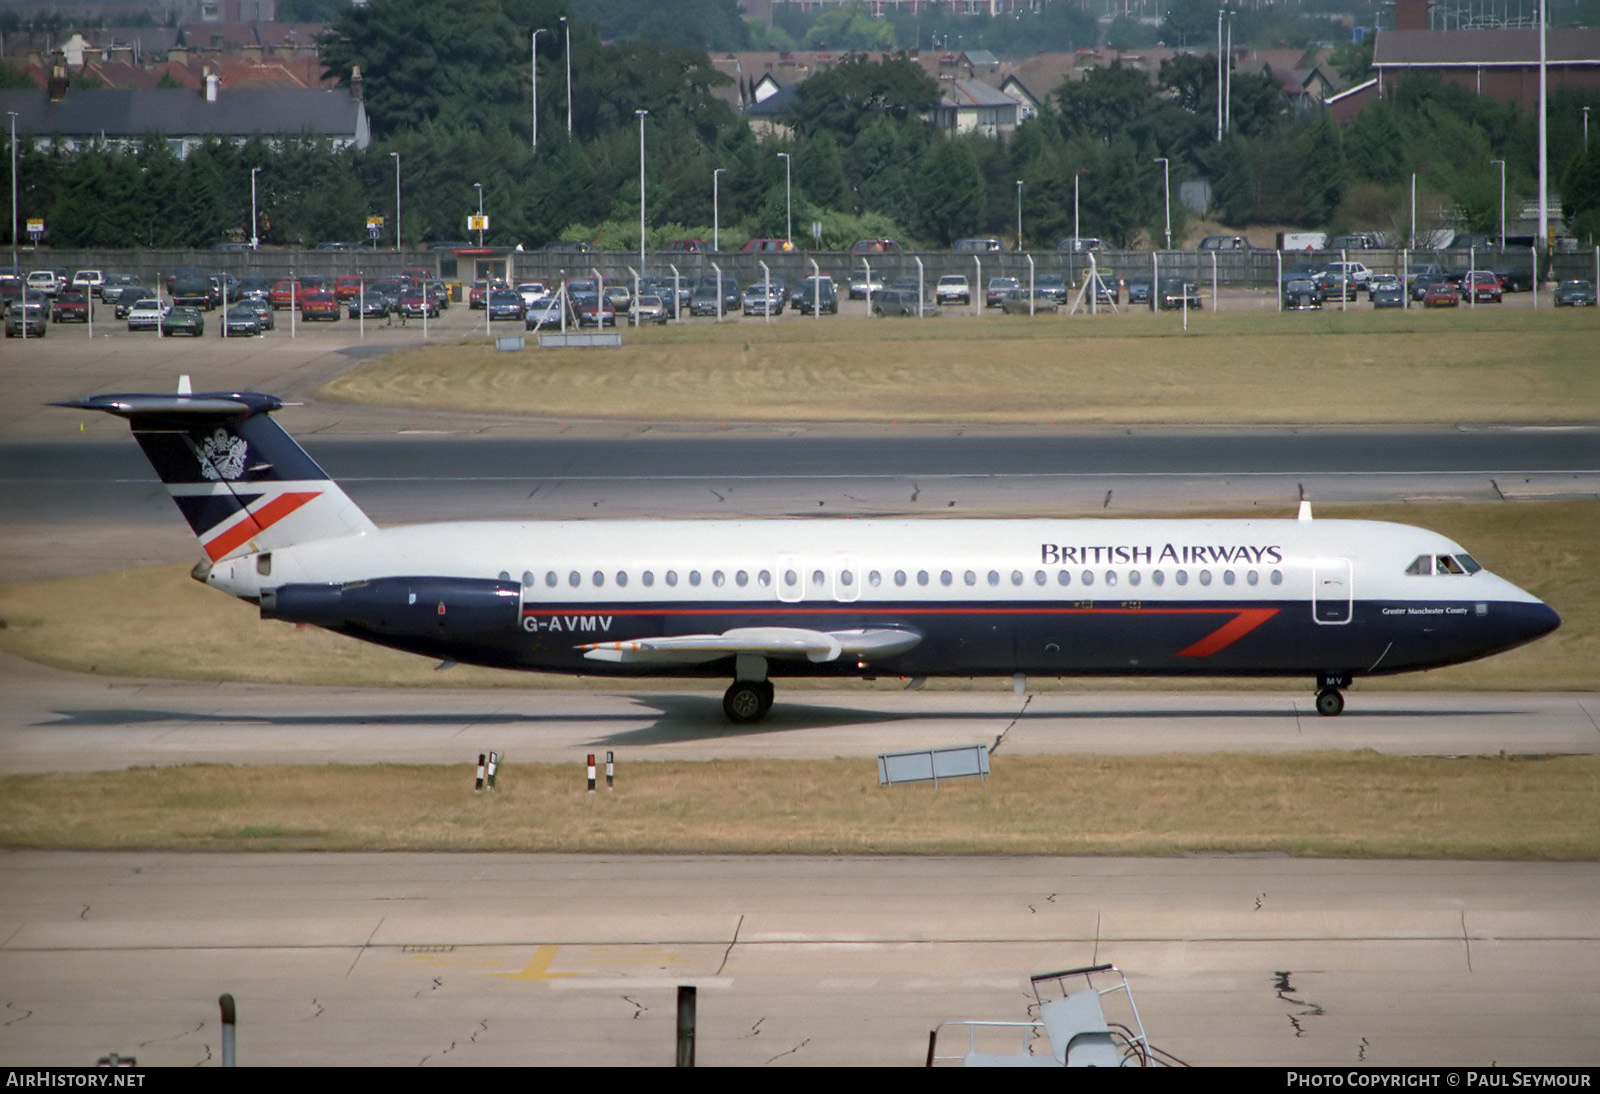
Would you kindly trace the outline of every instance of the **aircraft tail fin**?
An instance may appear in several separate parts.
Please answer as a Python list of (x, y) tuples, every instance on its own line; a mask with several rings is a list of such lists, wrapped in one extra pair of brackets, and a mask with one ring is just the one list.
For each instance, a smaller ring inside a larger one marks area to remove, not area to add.
[(313, 540), (374, 532), (375, 526), (351, 499), (269, 415), (284, 404), (277, 397), (251, 392), (189, 394), (182, 385), (177, 395), (106, 394), (54, 405), (100, 411), (128, 419), (133, 434), (193, 531), (211, 562)]

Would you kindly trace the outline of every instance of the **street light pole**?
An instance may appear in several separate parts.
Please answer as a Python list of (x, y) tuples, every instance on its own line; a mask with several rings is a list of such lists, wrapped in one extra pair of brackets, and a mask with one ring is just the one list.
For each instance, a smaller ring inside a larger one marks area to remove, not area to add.
[(566, 16), (561, 16), (560, 21), (565, 33), (566, 88), (567, 112), (567, 132), (570, 139), (572, 132), (572, 103), (571, 80), (571, 55), (570, 26)]
[(1022, 219), (1022, 199), (1024, 180), (1018, 179), (1016, 183), (1016, 192), (1017, 198), (1016, 205), (1017, 211), (1016, 248), (1019, 253), (1023, 250)]
[(1170, 188), (1170, 165), (1167, 157), (1158, 157), (1152, 161), (1162, 164), (1164, 181), (1165, 233), (1165, 249), (1171, 250)]
[(1425, 169), (1419, 168), (1411, 171), (1410, 216), (1410, 230), (1409, 245), (1411, 249), (1416, 249), (1417, 244), (1416, 211), (1416, 177)]
[(252, 250), (258, 249), (259, 240), (258, 235), (258, 228), (259, 222), (257, 208), (257, 175), (261, 169), (259, 166), (251, 169), (252, 207), (252, 224), (250, 244)]
[(646, 193), (644, 120), (650, 111), (636, 108), (635, 113), (639, 123), (640, 183), (640, 227), (639, 274), (641, 278), (645, 276), (646, 232)]
[(481, 250), (483, 244), (483, 231), (482, 227), (483, 207), (483, 191), (481, 183), (474, 183), (475, 188), (477, 189), (479, 226), (478, 231), (478, 245)]
[(396, 215), (395, 234), (395, 249), (398, 253), (402, 248), (401, 194), (401, 177), (400, 156), (399, 152), (391, 152), (391, 156), (395, 162)]
[(1500, 249), (1504, 252), (1506, 239), (1505, 168), (1505, 160), (1492, 160), (1490, 165), (1498, 165), (1500, 169), (1500, 221), (1499, 244)]
[[(10, 120), (11, 150), (11, 212), (12, 266), (16, 269), (18, 262), (18, 167), (16, 125), (18, 114), (14, 112), (8, 112)], [(25, 331), (26, 321), (23, 325)]]
[(1075, 171), (1074, 180), (1074, 231), (1073, 236), (1075, 249), (1081, 245), (1077, 242), (1081, 237), (1079, 210), (1079, 179), (1083, 173), (1087, 173), (1087, 169), (1080, 168)]
[(719, 207), (718, 176), (728, 170), (724, 168), (716, 168), (713, 172), (713, 211), (714, 228), (713, 241), (713, 252), (719, 251)]
[(540, 28), (532, 31), (530, 52), (531, 62), (531, 84), (532, 150), (536, 155), (537, 149), (538, 121), (537, 90), (537, 38), (547, 28)]
[(776, 153), (781, 158), (785, 160), (786, 178), (786, 242), (792, 250), (792, 221), (791, 180), (791, 157), (789, 152)]

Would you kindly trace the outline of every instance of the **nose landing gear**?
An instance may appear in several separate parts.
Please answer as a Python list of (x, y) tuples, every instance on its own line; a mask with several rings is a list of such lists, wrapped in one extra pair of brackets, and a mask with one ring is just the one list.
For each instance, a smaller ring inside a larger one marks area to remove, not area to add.
[(1325, 673), (1319, 674), (1315, 704), (1317, 711), (1322, 716), (1334, 717), (1342, 713), (1345, 703), (1342, 690), (1350, 686), (1352, 677), (1349, 673)]

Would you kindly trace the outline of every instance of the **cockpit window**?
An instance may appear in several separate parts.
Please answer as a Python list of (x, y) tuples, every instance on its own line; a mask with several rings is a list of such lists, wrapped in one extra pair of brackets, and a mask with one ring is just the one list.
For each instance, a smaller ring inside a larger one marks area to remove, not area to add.
[(1436, 572), (1440, 574), (1461, 574), (1465, 572), (1452, 556), (1441, 555), (1436, 558)]
[(1419, 557), (1408, 566), (1405, 572), (1410, 575), (1429, 576), (1433, 571), (1433, 561), (1432, 556), (1425, 555)]
[(1466, 573), (1471, 574), (1475, 573), (1482, 569), (1481, 565), (1476, 562), (1470, 555), (1464, 553), (1456, 557)]

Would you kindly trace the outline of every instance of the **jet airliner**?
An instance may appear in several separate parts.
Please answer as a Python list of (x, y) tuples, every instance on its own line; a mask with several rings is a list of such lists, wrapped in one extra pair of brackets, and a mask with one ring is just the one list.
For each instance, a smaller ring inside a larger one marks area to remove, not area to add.
[(1312, 677), (1319, 713), (1336, 716), (1355, 677), (1421, 670), (1476, 659), (1522, 645), (1556, 629), (1560, 617), (1538, 598), (1487, 571), (1459, 545), (1429, 530), (1394, 523), (1313, 519), (1305, 502), (1297, 519), (1069, 519), (456, 522), (379, 528), (271, 417), (282, 400), (256, 392), (105, 394), (59, 404), (122, 416), (202, 545), (194, 578), (259, 606), (262, 618), (313, 624), (351, 637), (452, 662), (553, 673), (731, 678), (722, 706), (733, 724), (758, 723), (773, 705), (772, 676), (848, 677), (1013, 676)]

